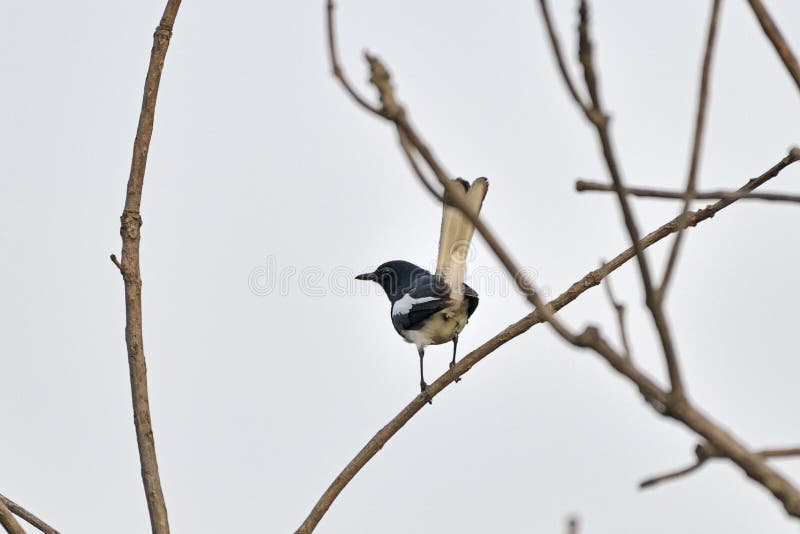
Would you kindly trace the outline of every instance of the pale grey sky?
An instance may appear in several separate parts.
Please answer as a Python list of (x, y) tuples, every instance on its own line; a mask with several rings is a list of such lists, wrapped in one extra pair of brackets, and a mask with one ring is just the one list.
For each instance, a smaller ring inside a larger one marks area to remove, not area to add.
[[(142, 206), (145, 339), (155, 437), (173, 532), (290, 532), (352, 455), (417, 393), (417, 354), (394, 333), (384, 295), (352, 285), (340, 291), (334, 283), (392, 258), (430, 265), (436, 252), (440, 211), (408, 171), (389, 127), (355, 108), (330, 77), (324, 47), (322, 0), (261, 3), (183, 2), (163, 77)], [(0, 23), (3, 117), (0, 133), (0, 323), (0, 402), (5, 430), (0, 444), (0, 489), (67, 533), (141, 533), (149, 529), (132, 421), (123, 331), (123, 285), (107, 254), (119, 251), (118, 227), (151, 39), (164, 1), (7, 2)], [(492, 354), (409, 423), (348, 486), (318, 528), (321, 533), (386, 532), (562, 532), (567, 515), (577, 513), (587, 533), (797, 532), (777, 502), (730, 464), (715, 462), (688, 478), (641, 493), (636, 486), (643, 477), (690, 462), (696, 439), (679, 425), (655, 415), (633, 388), (592, 355), (566, 346), (540, 325)], [(341, 56), (358, 85), (369, 92), (360, 52), (367, 47), (387, 62), (414, 121), (451, 173), (492, 180), (483, 213), (518, 259), (554, 295), (627, 245), (618, 210), (610, 196), (574, 193), (575, 177), (606, 180), (594, 135), (577, 113), (559, 79), (533, 2), (340, 1)], [(668, 306), (691, 395), (703, 408), (754, 447), (799, 443), (796, 322), (798, 206), (741, 202), (689, 233)], [(632, 184), (678, 187), (685, 181), (707, 2), (593, 1), (597, 60), (625, 176)], [(700, 188), (735, 188), (771, 166), (800, 140), (800, 96), (742, 0), (724, 4)], [(460, 340), (462, 355), (529, 311), (521, 296), (492, 289), (479, 278), (480, 306)], [(665, 375), (632, 263), (613, 275), (618, 295), (628, 303), (634, 357), (656, 377)], [(569, 325), (598, 323), (615, 338), (615, 321), (601, 290), (594, 288), (562, 312)], [(795, 50), (800, 50), (800, 4), (795, 0), (767, 2)], [(673, 202), (636, 201), (643, 229), (651, 230), (678, 212)], [(573, 58), (574, 2), (556, 2), (557, 23)], [(269, 268), (286, 276), (286, 290), (254, 291), (252, 276)], [(471, 272), (500, 272), (497, 262), (478, 238)], [(431, 378), (446, 370), (450, 346), (429, 348), (426, 369)], [(798, 191), (799, 166), (774, 179), (771, 190)], [(800, 484), (800, 460), (775, 463)], [(664, 246), (650, 253), (661, 263)]]

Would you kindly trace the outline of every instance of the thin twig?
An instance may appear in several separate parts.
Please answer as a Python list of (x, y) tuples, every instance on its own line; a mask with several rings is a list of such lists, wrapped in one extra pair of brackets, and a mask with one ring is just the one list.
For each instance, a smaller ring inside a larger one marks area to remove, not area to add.
[[(707, 460), (715, 458), (723, 458), (727, 457), (718, 450), (706, 443), (699, 445), (695, 448), (696, 459), (694, 463), (684, 468), (677, 469), (663, 474), (646, 479), (640, 483), (640, 488), (646, 488), (687, 475), (703, 466)], [(767, 449), (754, 452), (754, 454), (762, 458), (780, 458), (800, 456), (800, 448), (783, 448), (779, 449)]]
[(110, 259), (115, 266), (117, 267), (120, 272), (122, 272), (122, 267), (120, 263), (115, 254), (110, 254)]
[(418, 164), (414, 155), (414, 149), (405, 135), (402, 131), (398, 133), (401, 146), (409, 164), (420, 182), (438, 201), (443, 202), (445, 201), (443, 196), (437, 191), (433, 187)]
[(152, 50), (144, 87), (142, 105), (133, 150), (133, 155), (124, 208), (121, 218), (122, 253), (118, 266), (122, 274), (125, 290), (126, 327), (125, 332), (128, 357), (134, 418), (142, 476), (149, 511), (152, 533), (157, 534), (169, 534), (169, 526), (166, 506), (160, 480), (149, 405), (146, 364), (143, 346), (140, 262), (139, 257), (140, 228), (142, 224), (140, 209), (144, 176), (153, 128), (155, 108), (161, 75), (175, 20), (181, 0), (168, 0), (160, 23), (155, 31)]
[(0, 500), (0, 526), (2, 526), (8, 534), (25, 534), (25, 532), (17, 521), (16, 519), (3, 500)]
[(749, 3), (763, 30), (773, 45), (775, 49), (798, 88), (800, 91), (800, 66), (797, 59), (764, 5), (760, 0), (748, 0)]
[[(379, 431), (373, 437), (346, 466), (323, 493), (296, 532), (300, 534), (308, 534), (312, 532), (340, 493), (355, 476), (411, 418), (427, 404), (428, 396), (419, 394), (396, 416)], [(511, 325), (459, 360), (453, 368), (447, 371), (429, 385), (427, 391), (432, 399), (458, 377), (463, 375), (484, 358), (506, 343), (544, 321), (540, 311), (535, 310)], [(588, 273), (556, 298), (546, 305), (554, 313), (571, 303), (587, 290), (600, 284), (603, 279), (635, 256), (634, 248), (630, 247), (597, 269)], [(739, 190), (752, 191), (780, 173), (783, 169), (799, 159), (787, 156), (760, 176), (749, 181)], [(737, 200), (726, 199), (691, 213), (688, 226), (693, 227), (713, 217), (722, 210)], [(676, 217), (645, 236), (640, 243), (640, 248), (647, 248), (677, 231), (680, 218)], [(625, 369), (637, 375), (638, 371), (625, 359), (614, 360)], [(667, 400), (656, 386), (655, 392), (663, 402)]]
[(383, 117), (383, 114), (380, 109), (368, 103), (366, 99), (358, 93), (346, 76), (338, 60), (338, 51), (336, 34), (335, 15), (335, 4), (334, 0), (328, 0), (326, 6), (326, 12), (329, 59), (333, 74), (352, 98), (364, 109), (378, 116)]
[(687, 475), (700, 468), (705, 463), (706, 459), (698, 459), (693, 463), (686, 467), (682, 468), (649, 478), (641, 482), (638, 486), (642, 489), (654, 486), (661, 483)]
[[(733, 191), (706, 191), (704, 192), (696, 192), (693, 196), (693, 200), (714, 200), (732, 198), (747, 200), (755, 200), (800, 203), (800, 196), (786, 193), (740, 193)], [(627, 187), (627, 193), (633, 196), (645, 198), (668, 199), (684, 199), (685, 195), (684, 191), (672, 191), (664, 189), (658, 189)], [(578, 180), (575, 185), (577, 192), (615, 192), (613, 185), (583, 180)]]
[(0, 494), (0, 500), (11, 512), (25, 521), (45, 534), (59, 534), (58, 531), (18, 504), (4, 496)]
[(616, 299), (613, 289), (610, 275), (604, 279), (603, 285), (605, 289), (606, 295), (609, 302), (616, 312), (623, 350), (622, 356), (628, 360), (631, 356), (631, 352), (627, 334), (625, 315), (625, 306)]
[[(689, 210), (696, 191), (696, 183), (702, 149), (702, 145), (711, 74), (711, 70), (717, 26), (721, 4), (721, 0), (713, 0), (708, 26), (706, 43), (699, 87), (699, 93), (694, 132), (694, 139), (689, 172), (685, 189), (685, 197), (681, 213), (683, 218)], [(672, 276), (681, 246), (684, 233), (681, 228), (676, 235), (670, 252), (661, 283), (657, 290), (657, 300), (662, 302)]]
[(579, 94), (569, 72), (563, 57), (559, 40), (549, 12), (547, 0), (539, 0), (540, 9), (551, 44), (555, 58), (565, 84), (574, 101), (584, 112), (588, 113), (588, 107), (584, 100)]

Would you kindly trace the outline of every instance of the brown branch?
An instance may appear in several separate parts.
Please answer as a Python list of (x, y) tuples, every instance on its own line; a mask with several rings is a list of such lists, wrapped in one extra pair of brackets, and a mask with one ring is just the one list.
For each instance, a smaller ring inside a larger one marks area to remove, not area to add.
[[(757, 200), (800, 203), (800, 195), (780, 193), (740, 193), (733, 191), (707, 191), (705, 192), (696, 192), (693, 196), (693, 200), (714, 200), (732, 198), (747, 200)], [(628, 187), (626, 193), (633, 196), (645, 198), (668, 199), (684, 199), (686, 193), (682, 191), (672, 191), (664, 189), (659, 189)], [(613, 185), (582, 180), (578, 180), (575, 185), (577, 192), (615, 192)]]
[(793, 79), (800, 91), (800, 66), (797, 59), (764, 5), (760, 0), (748, 0), (749, 3), (764, 32), (771, 42), (790, 75)]
[[(347, 465), (324, 492), (296, 532), (302, 534), (311, 533), (344, 488), (369, 461), (428, 401), (428, 396), (419, 394), (396, 416), (379, 431), (373, 437)], [(429, 385), (427, 391), (431, 399), (457, 378), (463, 375), (484, 358), (509, 341), (522, 334), (544, 320), (538, 308), (502, 331), (458, 361), (452, 369), (447, 371)], [(546, 308), (555, 313), (576, 299), (587, 290), (598, 285), (607, 276), (635, 256), (634, 248), (630, 247), (599, 268), (588, 273), (555, 299), (548, 303)], [(693, 227), (713, 217), (720, 211), (737, 200), (726, 199), (689, 214), (688, 226)], [(740, 190), (750, 191), (764, 184), (797, 159), (787, 156), (760, 176), (747, 182)], [(642, 249), (647, 248), (671, 234), (676, 232), (680, 221), (677, 217), (644, 237), (639, 244)], [(657, 397), (654, 402), (666, 402), (666, 397), (657, 386), (644, 383), (645, 391)], [(640, 374), (627, 359), (618, 358), (612, 361), (637, 378)]]
[[(694, 463), (684, 468), (678, 469), (656, 476), (646, 479), (640, 483), (640, 488), (646, 488), (687, 475), (703, 466), (707, 460), (715, 458), (726, 458), (726, 455), (707, 443), (698, 445), (695, 449), (696, 459)], [(768, 449), (754, 452), (754, 454), (764, 459), (785, 457), (800, 456), (800, 448), (785, 448), (781, 449)]]
[(698, 459), (693, 463), (686, 467), (682, 468), (644, 480), (638, 485), (642, 489), (654, 486), (661, 483), (690, 474), (701, 467), (705, 463), (706, 459)]
[(445, 202), (443, 195), (436, 191), (431, 184), (418, 164), (414, 155), (414, 148), (410, 143), (407, 137), (401, 132), (399, 132), (399, 138), (401, 146), (409, 164), (420, 182), (430, 193), (434, 197), (441, 202)]
[(665, 314), (658, 294), (653, 285), (647, 259), (642, 249), (638, 248), (639, 234), (638, 226), (627, 198), (625, 186), (619, 168), (609, 129), (609, 119), (601, 104), (592, 55), (592, 44), (589, 32), (589, 17), (587, 0), (581, 0), (579, 10), (579, 59), (583, 67), (585, 81), (592, 99), (592, 108), (587, 116), (595, 128), (600, 141), (605, 162), (613, 183), (629, 237), (635, 249), (645, 295), (645, 302), (651, 313), (661, 343), (670, 381), (672, 399), (679, 402), (684, 398), (684, 390), (676, 353)]
[(622, 356), (628, 360), (631, 356), (631, 352), (627, 334), (625, 318), (625, 306), (618, 301), (615, 296), (611, 282), (611, 277), (609, 276), (604, 279), (603, 285), (606, 293), (606, 296), (616, 313), (621, 340), (623, 349)]
[(347, 92), (360, 107), (380, 117), (384, 116), (380, 109), (367, 102), (365, 98), (358, 93), (346, 76), (338, 60), (338, 52), (335, 21), (335, 4), (334, 0), (328, 0), (326, 6), (326, 13), (329, 59), (333, 74)]
[(0, 527), (1, 525), (8, 534), (25, 534), (25, 532), (19, 524), (16, 519), (3, 500), (0, 498)]
[(0, 502), (8, 508), (8, 510), (45, 534), (59, 534), (59, 532), (27, 510), (13, 501), (2, 495), (0, 495)]
[(549, 12), (547, 0), (539, 0), (540, 10), (551, 44), (555, 58), (563, 80), (568, 90), (576, 104), (588, 114), (589, 108), (582, 97), (578, 93), (564, 60), (559, 40)]
[(159, 25), (155, 30), (149, 65), (144, 86), (142, 105), (134, 144), (131, 168), (128, 182), (124, 209), (121, 218), (122, 253), (118, 266), (123, 277), (125, 292), (126, 323), (125, 334), (129, 365), (134, 420), (143, 481), (153, 534), (169, 534), (167, 511), (160, 480), (149, 405), (145, 356), (143, 346), (140, 261), (139, 256), (140, 230), (142, 220), (139, 211), (148, 152), (153, 130), (155, 108), (160, 80), (175, 18), (181, 4), (180, 0), (168, 0)]
[[(711, 74), (711, 68), (718, 20), (720, 10), (721, 0), (713, 0), (707, 33), (707, 37), (702, 67), (694, 132), (694, 139), (690, 165), (683, 206), (681, 212), (683, 218), (688, 211), (696, 191), (696, 184), (701, 152)], [(660, 286), (657, 290), (657, 300), (661, 302), (671, 279), (681, 246), (684, 233), (682, 228), (676, 234), (667, 262)]]

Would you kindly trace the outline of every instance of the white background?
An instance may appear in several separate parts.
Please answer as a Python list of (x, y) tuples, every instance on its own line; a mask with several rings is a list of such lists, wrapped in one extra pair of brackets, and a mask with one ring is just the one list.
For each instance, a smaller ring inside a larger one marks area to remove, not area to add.
[[(389, 126), (355, 108), (330, 76), (325, 51), (322, 1), (243, 3), (186, 1), (179, 12), (162, 82), (142, 204), (145, 343), (155, 437), (172, 528), (175, 533), (291, 532), (358, 449), (417, 393), (417, 354), (392, 331), (388, 303), (377, 287), (335, 295), (322, 278), (323, 296), (309, 295), (294, 276), (285, 290), (258, 297), (248, 285), (249, 274), (273, 257), (278, 269), (362, 272), (392, 258), (430, 265), (436, 252), (440, 209), (410, 175)], [(118, 228), (151, 40), (164, 1), (7, 2), (0, 20), (2, 125), (0, 129), (0, 400), (0, 492), (23, 504), (66, 533), (142, 533), (149, 528), (135, 445), (125, 350), (122, 281), (107, 255), (120, 249)], [(636, 484), (646, 476), (690, 462), (696, 439), (680, 425), (656, 415), (633, 388), (591, 353), (566, 346), (542, 325), (489, 356), (409, 423), (348, 486), (320, 524), (319, 532), (561, 532), (568, 514), (581, 515), (584, 533), (797, 532), (777, 501), (728, 462), (716, 461), (687, 478), (642, 493)], [(484, 215), (521, 263), (532, 268), (553, 297), (628, 244), (614, 199), (606, 194), (573, 192), (576, 177), (607, 180), (594, 134), (578, 113), (560, 81), (534, 2), (344, 1), (339, 6), (342, 57), (353, 79), (372, 97), (360, 52), (366, 47), (386, 60), (415, 123), (453, 175), (491, 178)], [(690, 231), (667, 305), (692, 399), (753, 447), (798, 444), (797, 311), (800, 207), (743, 201)], [(679, 188), (686, 178), (708, 2), (594, 1), (596, 56), (624, 175), (631, 184)], [(744, 1), (724, 3), (699, 188), (736, 188), (776, 163), (800, 137), (800, 95)], [(613, 275), (619, 297), (628, 303), (634, 358), (662, 381), (665, 372), (633, 262)], [(461, 338), (462, 355), (529, 311), (521, 296), (477, 285), (482, 303)], [(614, 314), (597, 287), (561, 312), (569, 325), (599, 324), (616, 340)], [(800, 50), (800, 4), (795, 0), (773, 0), (768, 5), (795, 50)], [(635, 201), (644, 232), (677, 214), (675, 201)], [(573, 66), (576, 22), (573, 2), (556, 2), (555, 14)], [(426, 370), (431, 380), (447, 368), (450, 346), (429, 348)], [(798, 191), (799, 164), (774, 179), (771, 190)], [(471, 269), (501, 269), (479, 238)], [(798, 484), (800, 461), (784, 460), (774, 464)], [(654, 264), (663, 266), (664, 244), (649, 252)]]

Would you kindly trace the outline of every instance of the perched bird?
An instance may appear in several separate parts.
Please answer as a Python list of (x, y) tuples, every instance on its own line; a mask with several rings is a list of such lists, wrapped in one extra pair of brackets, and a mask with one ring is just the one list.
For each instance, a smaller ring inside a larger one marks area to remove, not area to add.
[[(458, 336), (477, 307), (479, 301), (478, 294), (465, 283), (467, 253), (474, 229), (473, 224), (458, 208), (448, 205), (446, 192), (443, 212), (436, 272), (432, 273), (407, 261), (396, 260), (383, 263), (373, 272), (357, 275), (356, 279), (376, 282), (382, 286), (391, 304), (391, 318), (395, 329), (404, 340), (416, 345), (419, 357), (421, 391), (425, 392), (427, 385), (424, 378), (423, 361), (426, 346), (453, 342), (453, 356), (450, 364), (451, 368), (455, 365)], [(477, 217), (488, 189), (488, 179), (479, 177), (471, 185), (463, 179), (454, 180), (459, 186), (463, 186), (466, 202), (473, 214)]]

